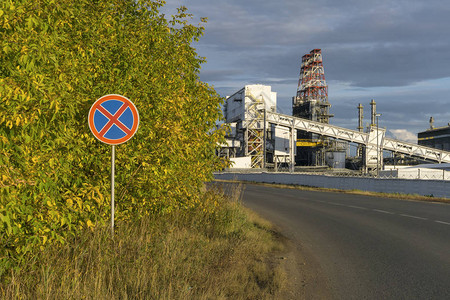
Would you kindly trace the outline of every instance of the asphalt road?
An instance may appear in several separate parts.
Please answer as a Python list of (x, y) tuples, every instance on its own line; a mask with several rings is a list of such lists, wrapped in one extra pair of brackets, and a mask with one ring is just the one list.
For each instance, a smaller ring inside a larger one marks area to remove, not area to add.
[(450, 204), (445, 204), (411, 201), (338, 193), (275, 188), (246, 184), (243, 199), (244, 204), (272, 222), (280, 229), (282, 234), (291, 240), (297, 249), (311, 256), (316, 262), (315, 267), (324, 279), (328, 291), (322, 294), (334, 299), (450, 299)]

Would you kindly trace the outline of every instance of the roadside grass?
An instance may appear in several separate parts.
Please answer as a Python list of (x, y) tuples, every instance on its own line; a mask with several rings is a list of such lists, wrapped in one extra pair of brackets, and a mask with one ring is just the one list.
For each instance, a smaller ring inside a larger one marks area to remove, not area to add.
[(393, 198), (397, 199), (417, 201), (431, 202), (450, 203), (450, 199), (448, 198), (434, 197), (433, 195), (425, 196), (414, 194), (390, 193), (374, 192), (370, 191), (366, 191), (355, 189), (349, 190), (345, 190), (329, 188), (314, 187), (310, 186), (282, 184), (272, 183), (265, 183), (250, 181), (243, 182), (236, 180), (227, 180), (217, 179), (214, 181), (218, 182), (239, 184), (246, 184), (244, 183), (266, 186), (270, 187), (283, 188), (303, 190), (342, 193), (363, 195), (377, 197)]
[(178, 210), (162, 216), (149, 216), (136, 221), (118, 224), (113, 239), (109, 227), (97, 227), (92, 230), (86, 230), (62, 247), (49, 247), (30, 258), (27, 264), (20, 269), (12, 270), (0, 285), (0, 299), (274, 299), (285, 283), (285, 274), (273, 254), (284, 249), (277, 239), (270, 224), (242, 206), (239, 200), (242, 189), (242, 184), (230, 196), (214, 186), (203, 192), (204, 209), (188, 210)]

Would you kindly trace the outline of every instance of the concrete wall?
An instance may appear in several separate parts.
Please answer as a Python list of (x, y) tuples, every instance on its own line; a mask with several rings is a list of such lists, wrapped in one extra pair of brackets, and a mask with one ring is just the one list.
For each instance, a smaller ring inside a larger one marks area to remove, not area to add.
[(230, 160), (232, 163), (233, 164), (229, 167), (232, 168), (243, 169), (247, 168), (251, 168), (251, 157), (247, 156), (249, 157), (240, 157), (230, 158)]
[(441, 197), (450, 198), (450, 181), (434, 180), (418, 180), (396, 179), (369, 178), (363, 177), (346, 177), (289, 173), (274, 173), (270, 172), (248, 173), (231, 172), (229, 173), (215, 173), (215, 179), (249, 181), (269, 183), (289, 184), (338, 189), (347, 190), (357, 189), (358, 190), (379, 192), (426, 195), (432, 195), (435, 197)]
[(387, 177), (407, 179), (412, 179), (433, 180), (450, 180), (450, 171), (442, 170), (438, 169), (420, 168), (402, 168), (400, 169), (383, 170), (379, 172), (380, 177)]

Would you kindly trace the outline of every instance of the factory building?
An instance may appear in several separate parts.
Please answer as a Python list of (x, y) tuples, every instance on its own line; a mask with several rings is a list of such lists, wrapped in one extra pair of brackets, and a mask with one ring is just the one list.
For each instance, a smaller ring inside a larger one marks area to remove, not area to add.
[(252, 168), (264, 168), (267, 160), (267, 156), (272, 156), (274, 152), (274, 146), (272, 142), (272, 127), (267, 128), (264, 118), (265, 113), (270, 112), (276, 112), (277, 94), (271, 90), (270, 86), (257, 84), (253, 85), (247, 85), (227, 98), (225, 102), (223, 110), (226, 123), (229, 125), (231, 130), (226, 138), (227, 142), (226, 147), (222, 147), (222, 156), (228, 156), (235, 166), (244, 168), (248, 166)]
[(418, 144), (420, 145), (442, 150), (450, 151), (450, 122), (448, 126), (435, 128), (433, 125), (434, 120), (431, 116), (430, 121), (430, 127), (428, 130), (418, 133)]
[(282, 126), (268, 122), (265, 117), (270, 114), (276, 114), (277, 93), (271, 90), (271, 87), (259, 84), (245, 86), (232, 95), (227, 97), (223, 109), (225, 120), (230, 129), (226, 137), (226, 144), (221, 146), (220, 155), (229, 158), (233, 165), (232, 168), (258, 168), (256, 169), (268, 168), (276, 170), (292, 170), (295, 154), (296, 130), (291, 127)]

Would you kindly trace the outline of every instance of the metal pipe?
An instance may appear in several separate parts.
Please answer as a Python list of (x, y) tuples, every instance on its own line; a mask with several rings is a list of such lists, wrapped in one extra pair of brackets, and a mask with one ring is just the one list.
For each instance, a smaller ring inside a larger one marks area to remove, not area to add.
[(363, 107), (361, 103), (360, 102), (357, 108), (358, 108), (358, 125), (357, 129), (361, 132), (363, 132)]
[(266, 131), (267, 131), (266, 124), (266, 109), (264, 109), (264, 124), (263, 129), (264, 127), (263, 140), (263, 168), (266, 168), (266, 138), (267, 140)]
[(372, 126), (375, 125), (376, 113), (376, 103), (373, 98), (370, 103), (371, 107), (371, 124)]
[(379, 163), (380, 157), (379, 159), (380, 153), (379, 136), (378, 118), (382, 114), (377, 114), (375, 115), (376, 119), (377, 139), (377, 166), (376, 170), (377, 174), (377, 178), (379, 178)]
[(291, 132), (290, 143), (290, 170), (291, 174), (295, 169), (294, 164), (295, 166), (295, 157), (294, 153), (296, 145), (296, 132), (294, 124), (294, 122), (292, 122)]

